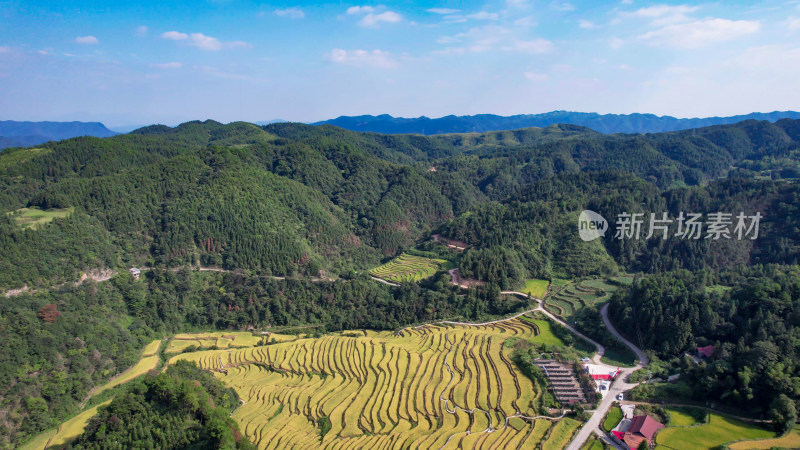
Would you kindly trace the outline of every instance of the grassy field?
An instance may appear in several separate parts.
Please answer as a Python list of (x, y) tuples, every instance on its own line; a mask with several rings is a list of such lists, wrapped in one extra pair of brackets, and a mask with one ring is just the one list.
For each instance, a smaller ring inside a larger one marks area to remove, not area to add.
[(609, 432), (619, 424), (623, 417), (623, 412), (619, 406), (613, 406), (609, 411), (606, 417), (603, 425), (603, 429), (607, 432)]
[(431, 276), (443, 267), (447, 262), (446, 260), (430, 258), (412, 255), (404, 253), (388, 263), (371, 270), (370, 274), (376, 277), (395, 282), (415, 282)]
[(529, 280), (526, 280), (524, 288), (519, 292), (522, 292), (536, 298), (543, 298), (546, 294), (549, 283), (550, 282), (546, 280), (533, 279)]
[(670, 416), (670, 420), (669, 427), (681, 427), (690, 426), (698, 423), (697, 419), (687, 410), (682, 408), (667, 408), (667, 412), (668, 412)]
[(731, 450), (768, 450), (774, 448), (795, 449), (800, 448), (800, 428), (794, 428), (792, 431), (783, 437), (751, 441), (745, 441), (733, 443), (728, 446)]
[(556, 346), (563, 347), (567, 345), (564, 342), (552, 332), (552, 325), (550, 321), (538, 319), (532, 319), (526, 316), (522, 316), (520, 320), (534, 325), (537, 330), (536, 336), (530, 339), (530, 341), (539, 344), (545, 344), (548, 346)]
[(12, 215), (18, 225), (24, 228), (36, 229), (50, 222), (54, 219), (67, 217), (74, 211), (74, 207), (59, 209), (55, 209), (43, 210), (37, 207), (33, 207), (29, 208), (22, 208), (8, 214)]
[(656, 450), (673, 449), (690, 450), (711, 449), (732, 441), (762, 439), (775, 437), (775, 433), (755, 425), (711, 413), (707, 424), (693, 426), (675, 427), (671, 426), (659, 431), (656, 437)]
[[(537, 448), (563, 448), (580, 424), (572, 419), (553, 421), (543, 419), (529, 420), (508, 417), (519, 414), (531, 416), (537, 414), (531, 404), (538, 394), (536, 386), (518, 371), (511, 359), (512, 349), (502, 345), (510, 337), (556, 343), (547, 321), (516, 319), (484, 326), (429, 325), (392, 332), (350, 330), (317, 338), (304, 337), (263, 346), (190, 352), (174, 356), (169, 361), (190, 360), (214, 372), (219, 379), (235, 389), (245, 402), (233, 415), (247, 437), (260, 447), (337, 448)], [(330, 430), (321, 439), (318, 427), (322, 418), (330, 421)], [(461, 410), (476, 410), (472, 415)]]

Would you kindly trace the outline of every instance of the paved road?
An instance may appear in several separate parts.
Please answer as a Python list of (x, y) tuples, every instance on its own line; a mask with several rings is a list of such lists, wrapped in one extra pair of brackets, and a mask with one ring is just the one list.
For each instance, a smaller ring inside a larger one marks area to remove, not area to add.
[(599, 430), (600, 423), (615, 400), (618, 394), (634, 388), (639, 383), (628, 383), (623, 381), (633, 372), (647, 365), (650, 362), (644, 352), (622, 336), (615, 328), (608, 318), (608, 304), (605, 304), (600, 311), (604, 324), (611, 333), (633, 350), (639, 361), (637, 365), (631, 368), (624, 368), (620, 370), (620, 373), (611, 386), (608, 392), (596, 409), (589, 420), (579, 431), (567, 447), (566, 450), (579, 450), (589, 437), (593, 433)]

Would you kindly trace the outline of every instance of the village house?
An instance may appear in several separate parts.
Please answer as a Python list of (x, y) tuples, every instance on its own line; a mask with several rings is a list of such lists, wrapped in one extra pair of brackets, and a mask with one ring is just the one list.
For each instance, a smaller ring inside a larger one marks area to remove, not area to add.
[(652, 444), (656, 432), (666, 426), (647, 415), (638, 415), (631, 418), (627, 428), (623, 431), (622, 429), (611, 432), (613, 436), (619, 443), (623, 444), (632, 450), (637, 450), (643, 441), (647, 441), (648, 445)]

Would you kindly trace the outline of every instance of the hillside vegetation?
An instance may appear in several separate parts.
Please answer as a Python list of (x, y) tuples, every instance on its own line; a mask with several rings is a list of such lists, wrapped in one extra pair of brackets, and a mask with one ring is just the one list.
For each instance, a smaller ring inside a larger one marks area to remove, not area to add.
[[(620, 274), (639, 274), (632, 287), (621, 282), (611, 303), (611, 315), (634, 340), (669, 361), (700, 343), (720, 346), (720, 360), (684, 370), (686, 383), (705, 397), (737, 406), (755, 398), (757, 414), (791, 417), (789, 405), (800, 398), (794, 329), (798, 329), (795, 288), (788, 281), (800, 259), (800, 121), (784, 119), (775, 123), (750, 121), (686, 131), (643, 135), (604, 135), (576, 125), (559, 125), (510, 131), (429, 136), (358, 133), (327, 125), (277, 124), (260, 127), (245, 123), (189, 122), (176, 127), (152, 126), (110, 138), (82, 137), (0, 152), (0, 295), (0, 336), (8, 347), (0, 356), (0, 444), (8, 449), (74, 415), (87, 392), (133, 365), (142, 346), (167, 334), (303, 327), (310, 333), (358, 329), (397, 330), (409, 325), (445, 319), (480, 321), (522, 311), (531, 304), (499, 292), (524, 289), (526, 280), (572, 284), (546, 305), (600, 341), (606, 339), (598, 311), (608, 297), (591, 280), (619, 280)], [(668, 238), (614, 239), (613, 230), (593, 242), (582, 242), (577, 233), (577, 218), (584, 208), (598, 212), (613, 225), (620, 213), (730, 213), (763, 214), (758, 240), (680, 239), (671, 223)], [(396, 288), (371, 280), (368, 272), (404, 255), (429, 255), (427, 263), (385, 265), (407, 280)], [(465, 290), (454, 287), (444, 269), (452, 264), (478, 288)], [(651, 303), (638, 305), (640, 290), (668, 283), (658, 277), (693, 280), (647, 294)], [(82, 275), (104, 269), (115, 273), (109, 281), (76, 283)], [(766, 389), (754, 375), (771, 366), (775, 389)], [(744, 278), (760, 288), (748, 288), (761, 303), (752, 304), (739, 288)], [(431, 240), (432, 233), (460, 244), (453, 249)], [(127, 272), (132, 267), (144, 269), (138, 281)], [(755, 357), (757, 351), (771, 356), (766, 363)], [(755, 324), (775, 330), (765, 337)], [(663, 333), (676, 337), (664, 344)]]

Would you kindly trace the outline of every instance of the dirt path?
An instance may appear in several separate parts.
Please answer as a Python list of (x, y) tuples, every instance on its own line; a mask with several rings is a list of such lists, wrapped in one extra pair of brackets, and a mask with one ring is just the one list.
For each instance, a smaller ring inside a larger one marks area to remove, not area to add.
[(375, 277), (370, 275), (370, 278), (381, 283), (385, 284), (390, 286), (397, 287), (400, 285), (380, 278)]

